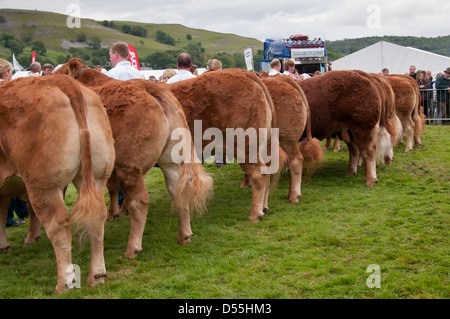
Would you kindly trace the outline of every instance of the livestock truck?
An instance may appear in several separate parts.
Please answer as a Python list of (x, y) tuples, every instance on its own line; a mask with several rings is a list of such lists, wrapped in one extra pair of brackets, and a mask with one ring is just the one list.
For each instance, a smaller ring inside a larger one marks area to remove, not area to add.
[(259, 60), (260, 71), (268, 71), (270, 67), (270, 62), (275, 58), (280, 60), (283, 66), (286, 60), (290, 59), (294, 61), (299, 74), (307, 73), (312, 75), (315, 71), (326, 72), (330, 69), (327, 57), (326, 42), (320, 39), (316, 39), (310, 40), (307, 35), (298, 34), (292, 35), (287, 39), (273, 38), (266, 39), (264, 42), (264, 59)]

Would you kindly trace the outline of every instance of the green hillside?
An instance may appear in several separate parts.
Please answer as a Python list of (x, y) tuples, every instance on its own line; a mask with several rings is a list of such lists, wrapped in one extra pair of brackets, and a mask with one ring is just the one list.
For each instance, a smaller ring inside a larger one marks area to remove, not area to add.
[[(157, 52), (166, 51), (183, 51), (187, 45), (196, 46), (201, 46), (201, 50), (206, 57), (220, 53), (232, 54), (238, 52), (243, 54), (244, 49), (250, 47), (255, 50), (262, 49), (262, 44), (259, 40), (243, 37), (233, 34), (226, 34), (203, 30), (190, 28), (177, 24), (163, 24), (141, 23), (126, 21), (97, 21), (90, 19), (81, 19), (81, 28), (71, 28), (67, 27), (68, 16), (56, 13), (39, 11), (8, 9), (0, 9), (0, 34), (7, 32), (25, 45), (24, 52), (16, 56), (24, 55), (27, 60), (34, 41), (43, 41), (48, 52), (41, 59), (52, 59), (59, 55), (67, 57), (67, 55), (74, 56), (74, 48), (70, 52), (70, 47), (88, 51), (92, 46), (92, 41), (98, 41), (100, 47), (106, 49), (113, 43), (117, 41), (123, 41), (133, 45), (141, 59)], [(174, 40), (173, 46), (156, 41), (157, 31), (164, 32)], [(145, 36), (138, 36), (122, 32), (124, 25), (145, 30)], [(0, 50), (1, 57), (10, 59), (12, 54), (10, 49), (4, 46)]]

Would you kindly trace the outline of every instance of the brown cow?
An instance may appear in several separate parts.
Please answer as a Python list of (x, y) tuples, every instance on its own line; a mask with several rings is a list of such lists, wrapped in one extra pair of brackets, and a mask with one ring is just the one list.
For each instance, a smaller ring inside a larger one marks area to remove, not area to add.
[[(401, 123), (396, 113), (395, 104), (395, 97), (394, 92), (389, 82), (384, 76), (373, 73), (368, 73), (358, 70), (353, 70), (356, 72), (372, 81), (373, 85), (377, 88), (379, 94), (382, 102), (381, 115), (381, 121), (389, 134), (391, 139), (390, 143), (379, 143), (377, 146), (377, 161), (390, 166), (394, 158), (392, 147), (400, 144), (399, 135), (401, 139), (402, 132)], [(376, 134), (380, 134), (383, 130), (379, 130)], [(378, 141), (381, 137), (380, 135), (377, 139)], [(386, 150), (381, 148), (386, 147)]]
[(391, 75), (386, 78), (390, 83), (395, 94), (395, 103), (397, 115), (401, 122), (403, 129), (400, 139), (403, 140), (403, 137), (406, 133), (406, 147), (405, 152), (410, 152), (413, 148), (413, 139), (416, 147), (421, 145), (421, 139), (420, 137), (424, 130), (423, 120), (421, 116), (420, 107), (420, 94), (417, 82), (409, 76), (401, 75)]
[[(320, 141), (311, 137), (311, 119), (309, 107), (306, 97), (301, 89), (295, 81), (289, 77), (281, 76), (270, 77), (261, 71), (258, 75), (264, 85), (267, 89), (272, 99), (277, 120), (276, 124), (279, 131), (280, 153), (280, 163), (284, 164), (284, 156), (288, 165), (288, 170), (290, 174), (290, 184), (288, 198), (291, 203), (297, 203), (301, 195), (301, 186), (303, 166), (304, 161), (308, 165), (323, 160), (323, 155), (320, 145)], [(258, 81), (254, 73), (245, 71), (240, 69), (229, 69), (225, 70), (233, 73), (240, 72), (254, 81)], [(305, 131), (307, 138), (302, 141), (300, 149), (297, 144)], [(247, 187), (250, 183), (246, 174), (242, 187)]]
[[(378, 181), (376, 174), (376, 148), (392, 150), (392, 145), (388, 147), (382, 147), (382, 143), (390, 143), (390, 135), (385, 131), (386, 124), (383, 116), (382, 101), (378, 90), (368, 78), (353, 71), (332, 71), (319, 76), (310, 78), (306, 80), (297, 82), (303, 90), (310, 106), (312, 122), (312, 136), (322, 140), (335, 133), (340, 133), (340, 137), (347, 143), (350, 156), (348, 174), (356, 174), (360, 153), (365, 161), (365, 179), (367, 187), (373, 187), (374, 183)], [(376, 133), (381, 129), (381, 133)]]
[[(273, 77), (263, 77), (261, 80), (266, 86), (272, 98), (277, 118), (277, 126), (279, 129), (279, 136), (280, 146), (288, 157), (288, 170), (290, 174), (290, 185), (288, 197), (291, 203), (297, 203), (301, 195), (301, 188), (303, 164), (304, 160), (309, 163), (323, 160), (323, 154), (318, 140), (311, 137), (311, 116), (308, 102), (302, 90), (294, 80), (286, 76), (281, 75)], [(307, 138), (302, 141), (301, 151), (298, 146), (298, 142), (305, 131)]]
[[(222, 135), (221, 141), (214, 140), (217, 149), (225, 148), (228, 155), (238, 158), (238, 163), (249, 178), (249, 182), (252, 186), (252, 206), (249, 220), (255, 222), (264, 217), (264, 212), (268, 210), (269, 181), (268, 170), (279, 168), (276, 162), (278, 158), (278, 146), (270, 147), (267, 153), (274, 161), (269, 162), (262, 157), (262, 150), (271, 138), (271, 128), (276, 126), (276, 119), (273, 104), (267, 89), (257, 76), (248, 71), (236, 72), (232, 70), (222, 70), (203, 74), (197, 78), (182, 81), (166, 85), (174, 94), (180, 102), (185, 113), (191, 133), (196, 134), (196, 125), (201, 124), (200, 133), (202, 137), (209, 131), (217, 129), (216, 135)], [(256, 141), (251, 142), (247, 137), (242, 144), (237, 142), (233, 143), (234, 137), (237, 131), (248, 133), (254, 132)], [(249, 157), (251, 145), (255, 147), (255, 157), (251, 161)], [(203, 138), (202, 145), (198, 148), (204, 149), (212, 143)], [(230, 140), (232, 145), (225, 146), (224, 140)], [(279, 141), (276, 136), (271, 141)]]
[(179, 128), (185, 129), (186, 133), (181, 142), (186, 150), (192, 147), (192, 141), (182, 109), (178, 102), (168, 90), (158, 86), (158, 96), (150, 95), (144, 90), (127, 81), (116, 80), (86, 67), (81, 60), (72, 58), (56, 72), (69, 75), (94, 90), (100, 97), (106, 108), (115, 141), (116, 159), (114, 171), (107, 185), (110, 195), (110, 206), (108, 216), (110, 220), (118, 216), (118, 193), (119, 183), (123, 190), (125, 198), (121, 212), (128, 212), (131, 220), (129, 240), (127, 250), (125, 254), (126, 258), (135, 258), (142, 249), (142, 238), (148, 210), (149, 198), (145, 183), (145, 176), (157, 162), (164, 174), (167, 187), (179, 216), (179, 233), (177, 241), (180, 244), (189, 243), (193, 234), (190, 225), (190, 214), (194, 208), (201, 214), (205, 208), (206, 203), (212, 192), (212, 179), (206, 172), (194, 152), (184, 153), (181, 161), (175, 161), (172, 155), (172, 149), (180, 142), (171, 138), (172, 133)]
[[(5, 231), (7, 211), (12, 195), (29, 201), (30, 229), (25, 243), (31, 243), (40, 236), (40, 223), (41, 221), (54, 248), (57, 262), (57, 292), (64, 291), (70, 287), (74, 278), (71, 253), (71, 221), (86, 228), (89, 235), (91, 246), (91, 261), (88, 285), (103, 284), (106, 273), (103, 252), (104, 223), (106, 218), (106, 207), (103, 197), (107, 180), (112, 171), (114, 162), (114, 151), (112, 134), (103, 105), (95, 93), (66, 76), (60, 75), (52, 75), (39, 78), (21, 78), (0, 86), (0, 196), (0, 250), (10, 250)], [(69, 218), (63, 199), (64, 188), (72, 181), (77, 188), (79, 195)]]

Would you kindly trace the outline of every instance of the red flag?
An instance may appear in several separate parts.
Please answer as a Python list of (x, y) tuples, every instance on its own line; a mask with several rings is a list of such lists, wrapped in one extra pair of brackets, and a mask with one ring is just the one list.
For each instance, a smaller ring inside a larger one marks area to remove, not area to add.
[(36, 62), (36, 55), (35, 51), (32, 51), (32, 63)]
[(132, 45), (130, 44), (128, 44), (129, 49), (130, 53), (129, 57), (131, 65), (137, 69), (138, 70), (140, 70), (140, 66), (138, 58), (136, 51)]

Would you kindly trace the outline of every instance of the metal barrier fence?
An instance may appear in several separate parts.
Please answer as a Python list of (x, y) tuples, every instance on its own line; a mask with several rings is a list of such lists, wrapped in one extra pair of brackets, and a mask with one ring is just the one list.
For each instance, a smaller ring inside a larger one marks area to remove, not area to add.
[(442, 125), (446, 125), (450, 124), (450, 98), (449, 89), (420, 89), (422, 104), (426, 118), (428, 124)]

